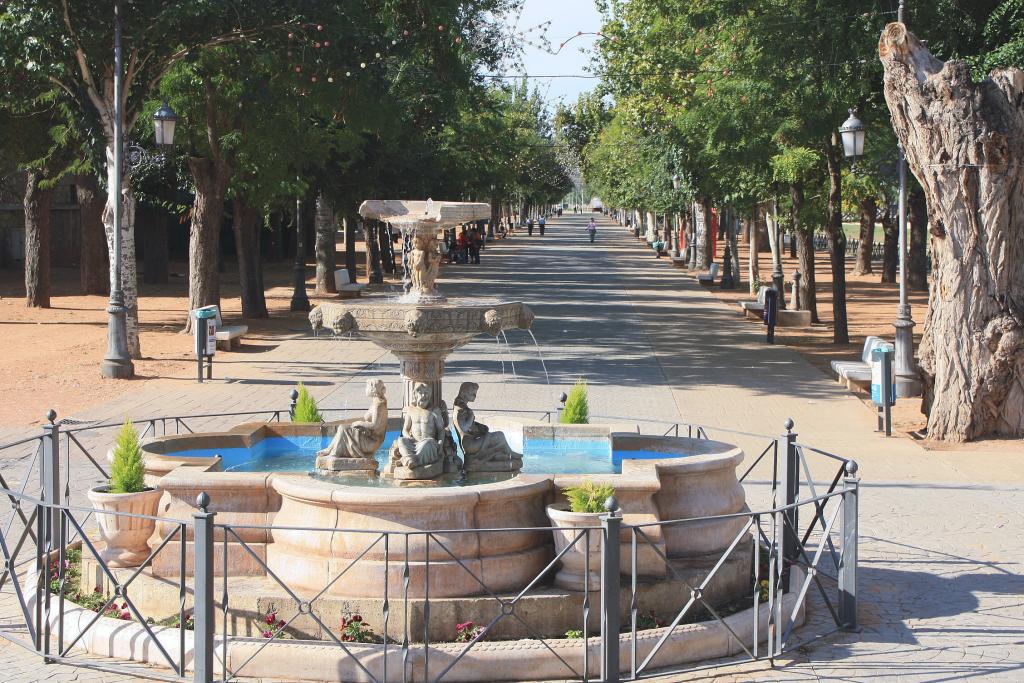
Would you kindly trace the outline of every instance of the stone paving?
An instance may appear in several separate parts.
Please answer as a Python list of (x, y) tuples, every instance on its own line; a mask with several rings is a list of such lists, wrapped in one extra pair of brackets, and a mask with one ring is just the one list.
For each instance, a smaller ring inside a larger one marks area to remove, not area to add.
[[(588, 244), (584, 216), (570, 215), (550, 222), (544, 238), (520, 236), (488, 246), (479, 265), (445, 266), (441, 286), (449, 294), (498, 296), (528, 302), (538, 315), (534, 330), (543, 352), (544, 366), (526, 333), (509, 334), (508, 344), (482, 339), (453, 355), (447, 368), (446, 396), (467, 378), (481, 383), (480, 405), (502, 410), (537, 408), (537, 418), (557, 405), (557, 395), (581, 375), (589, 382), (592, 414), (660, 421), (663, 429), (681, 420), (711, 425), (710, 436), (740, 443), (749, 455), (759, 452), (767, 438), (722, 432), (720, 427), (767, 435), (778, 434), (785, 417), (795, 418), (800, 440), (859, 461), (861, 478), (860, 633), (831, 634), (778, 660), (774, 669), (763, 663), (735, 663), (657, 677), (656, 681), (881, 681), (1024, 680), (1024, 469), (1021, 455), (993, 450), (927, 451), (908, 439), (883, 437), (874, 433), (874, 416), (866, 406), (786, 347), (764, 345), (761, 329), (713, 297), (608, 219), (601, 219), (596, 245)], [(216, 370), (219, 380), (203, 384), (166, 380), (128, 391), (119, 399), (73, 418), (119, 420), (126, 413), (136, 416), (284, 409), (294, 380), (306, 382), (325, 408), (361, 408), (363, 378), (378, 375), (388, 380), (391, 397), (398, 397), (396, 361), (364, 341), (313, 339), (296, 331), (273, 350)], [(1, 644), (0, 663), (9, 681), (119, 681), (139, 678), (56, 665), (41, 667), (35, 656), (13, 645)], [(83, 502), (83, 492), (101, 477), (93, 466), (76, 453), (70, 460), (73, 501)], [(829, 630), (830, 619), (819, 598), (811, 594), (808, 625), (798, 635), (804, 640)], [(11, 483), (24, 479), (27, 449), (0, 453), (0, 472)], [(764, 467), (752, 473), (751, 507), (763, 503)], [(810, 458), (816, 480), (830, 479), (835, 466), (824, 458)], [(226, 427), (240, 420), (219, 418), (189, 422), (190, 426)], [(102, 435), (82, 439), (88, 448), (105, 452)], [(26, 431), (0, 427), (0, 434), (13, 439)]]

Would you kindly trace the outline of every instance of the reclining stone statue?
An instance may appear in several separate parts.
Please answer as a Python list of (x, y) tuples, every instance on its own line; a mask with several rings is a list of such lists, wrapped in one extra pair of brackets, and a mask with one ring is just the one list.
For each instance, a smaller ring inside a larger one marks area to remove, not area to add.
[(375, 454), (382, 444), (386, 436), (388, 421), (388, 409), (385, 394), (386, 390), (384, 382), (378, 379), (371, 379), (366, 382), (366, 394), (371, 400), (371, 404), (363, 419), (352, 423), (339, 425), (333, 439), (329, 445), (318, 453), (315, 466), (319, 470), (330, 472), (360, 472), (371, 471), (376, 474), (377, 466)]
[(478, 385), (472, 382), (466, 382), (461, 385), (459, 393), (454, 402), (455, 426), (460, 438), (465, 460), (464, 469), (468, 472), (518, 472), (522, 467), (523, 455), (512, 450), (502, 432), (491, 432), (488, 426), (476, 421), (474, 412), (468, 404), (476, 400)]

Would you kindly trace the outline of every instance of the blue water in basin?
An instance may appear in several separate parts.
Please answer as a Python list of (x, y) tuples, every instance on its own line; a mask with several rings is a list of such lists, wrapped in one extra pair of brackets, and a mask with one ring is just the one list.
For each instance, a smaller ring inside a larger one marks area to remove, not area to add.
[[(622, 459), (661, 459), (675, 456), (652, 451), (630, 450), (613, 452), (609, 439), (593, 438), (589, 439), (526, 439), (523, 447), (524, 461), (523, 472), (556, 474), (567, 473), (599, 474), (621, 472)], [(221, 456), (223, 470), (241, 472), (307, 472), (313, 469), (316, 453), (329, 444), (332, 436), (279, 436), (262, 439), (249, 448), (218, 448), (185, 450), (167, 454), (177, 457), (202, 457)], [(400, 432), (387, 432), (384, 444), (375, 455), (382, 470), (387, 461), (388, 449)]]

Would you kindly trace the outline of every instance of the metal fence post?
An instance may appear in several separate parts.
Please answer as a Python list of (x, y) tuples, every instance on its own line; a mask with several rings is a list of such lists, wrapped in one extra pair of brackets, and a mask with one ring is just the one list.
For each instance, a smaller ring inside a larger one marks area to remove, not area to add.
[(61, 498), (60, 473), (60, 450), (59, 446), (60, 432), (60, 425), (55, 422), (57, 415), (54, 410), (50, 409), (47, 414), (48, 424), (44, 425), (40, 466), (41, 499), (50, 506), (50, 514), (46, 515), (47, 521), (45, 538), (38, 539), (38, 544), (47, 550), (54, 550), (60, 536), (60, 525), (62, 521), (62, 516), (57, 508), (62, 502)]
[[(797, 434), (793, 432), (794, 422), (790, 417), (784, 424), (786, 431), (780, 438), (779, 448), (783, 455), (781, 459), (778, 485), (782, 485), (782, 500), (776, 495), (776, 505), (780, 507), (795, 504), (799, 496), (800, 472), (799, 456), (796, 444)], [(779, 538), (782, 545), (779, 553), (783, 559), (783, 587), (788, 593), (790, 576), (789, 567), (799, 556), (798, 511), (795, 506), (783, 512), (784, 527)]]
[(604, 504), (608, 514), (601, 517), (601, 523), (603, 528), (601, 588), (602, 640), (602, 683), (619, 683), (620, 666), (619, 657), (619, 635), (621, 622), (620, 605), (620, 535), (622, 520), (617, 499), (611, 495)]
[(213, 660), (215, 625), (214, 594), (214, 513), (207, 511), (211, 499), (206, 492), (201, 492), (197, 497), (196, 501), (199, 511), (193, 513), (194, 527), (194, 608), (193, 614), (194, 626), (194, 683), (212, 683), (214, 676), (214, 665)]
[(857, 575), (858, 553), (858, 507), (859, 487), (858, 466), (856, 462), (851, 460), (845, 464), (844, 488), (842, 495), (843, 514), (842, 519), (842, 552), (838, 577), (839, 591), (839, 616), (845, 630), (857, 630)]

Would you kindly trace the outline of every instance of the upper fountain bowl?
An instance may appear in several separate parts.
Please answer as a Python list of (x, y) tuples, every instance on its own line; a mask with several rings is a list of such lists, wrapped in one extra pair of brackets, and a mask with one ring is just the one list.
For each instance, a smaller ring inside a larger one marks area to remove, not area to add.
[(338, 335), (356, 331), (385, 349), (402, 354), (432, 355), (449, 353), (479, 334), (497, 335), (504, 330), (530, 328), (534, 317), (532, 311), (521, 303), (479, 298), (448, 300), (437, 290), (436, 283), (441, 257), (438, 245), (438, 233), (444, 229), (488, 218), (491, 213), (490, 204), (482, 203), (435, 201), (429, 199), (425, 201), (399, 200), (365, 200), (358, 211), (364, 219), (383, 221), (399, 228), (413, 240), (407, 256), (410, 281), (408, 292), (399, 298), (384, 297), (322, 304), (310, 312), (310, 321), (315, 331), (326, 327)]

